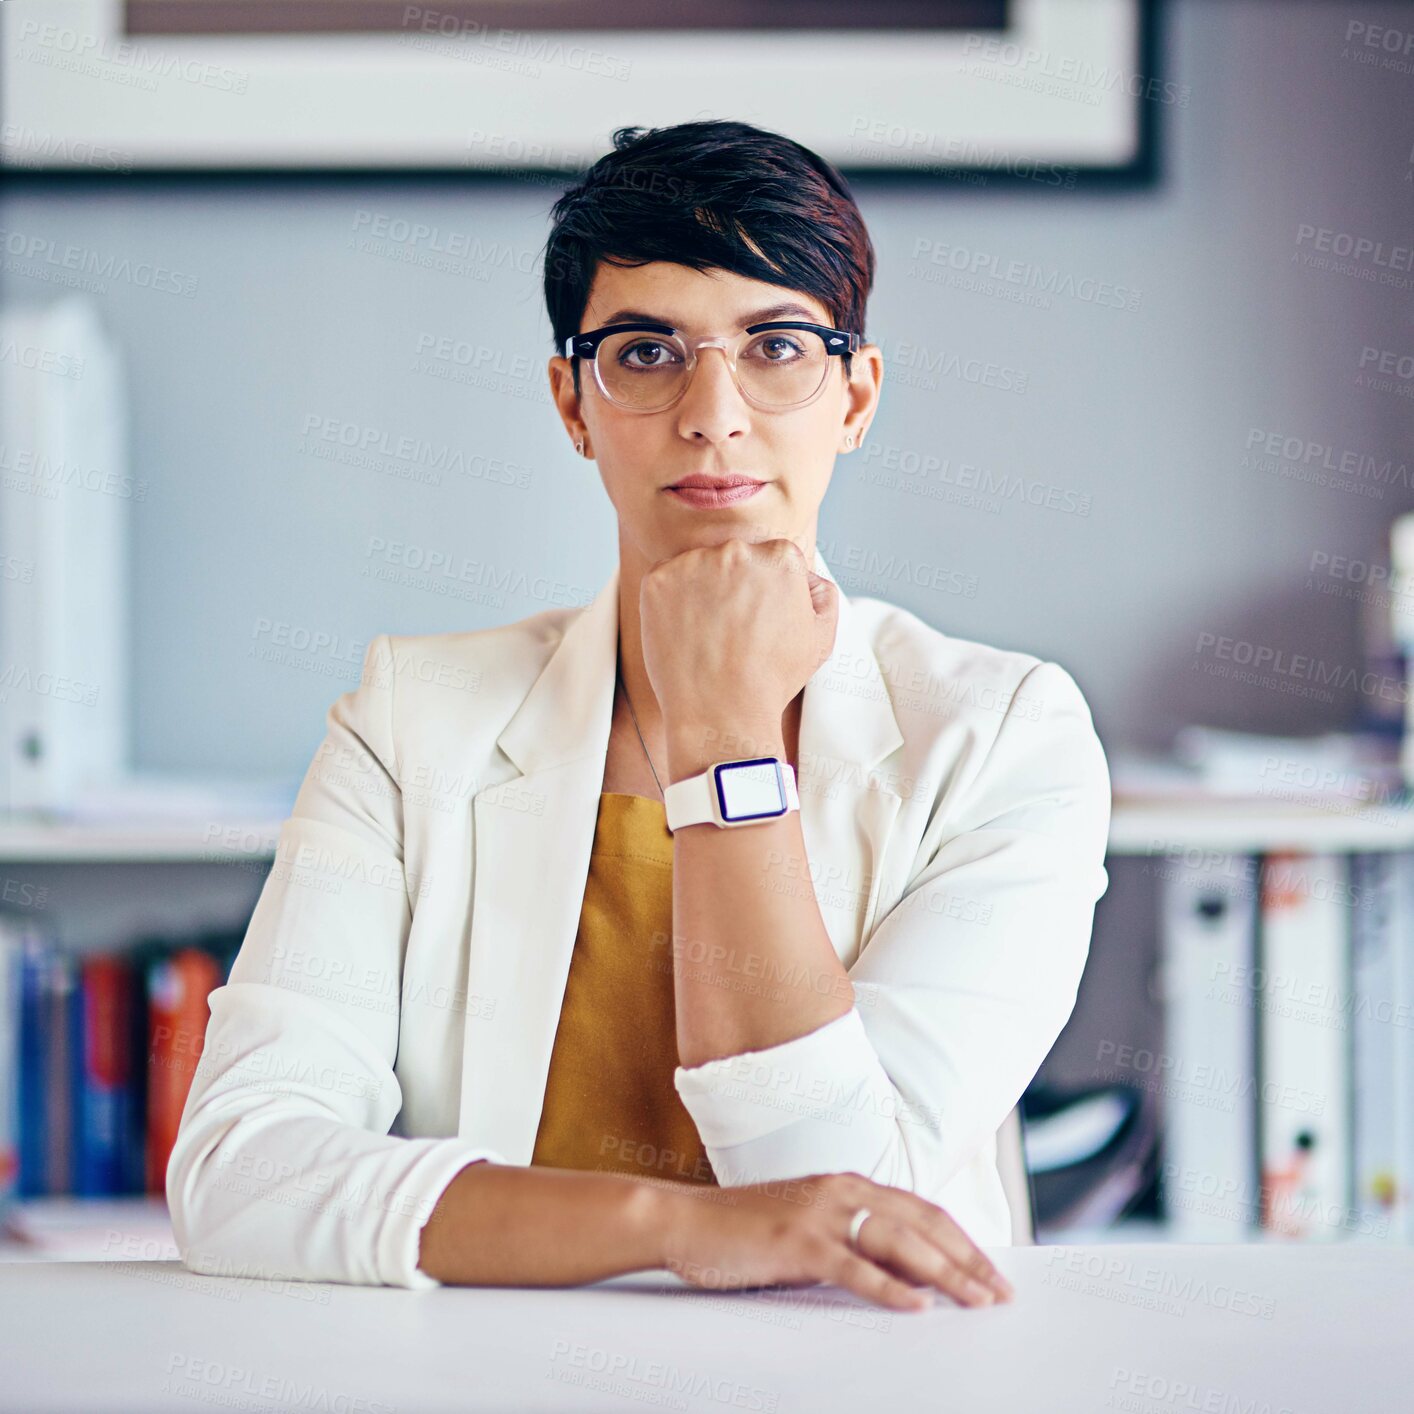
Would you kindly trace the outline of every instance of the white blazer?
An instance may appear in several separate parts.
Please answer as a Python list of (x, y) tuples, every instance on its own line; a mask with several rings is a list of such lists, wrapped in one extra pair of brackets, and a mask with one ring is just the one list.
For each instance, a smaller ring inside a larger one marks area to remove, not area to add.
[[(456, 1171), (473, 1158), (525, 1166), (532, 1153), (588, 869), (613, 709), (618, 621), (618, 567), (588, 606), (555, 607), (489, 630), (373, 639), (360, 685), (335, 700), (227, 984), (212, 993), (205, 1046), (167, 1172), (167, 1197), (182, 1259), (195, 1271), (422, 1287), (438, 1284), (416, 1268), (422, 1226)], [(1058, 663), (946, 635), (898, 605), (842, 594), (833, 655), (805, 685), (799, 733), (799, 808), (812, 886), (831, 940), (857, 991), (853, 1010), (814, 1031), (765, 1050), (675, 1070), (675, 1083), (723, 1187), (849, 1170), (928, 1196), (983, 1245), (1012, 1241), (994, 1138), (1071, 1015), (1088, 950), (1095, 904), (1108, 886), (1109, 767), (1080, 688)], [(834, 581), (817, 547), (814, 569)]]

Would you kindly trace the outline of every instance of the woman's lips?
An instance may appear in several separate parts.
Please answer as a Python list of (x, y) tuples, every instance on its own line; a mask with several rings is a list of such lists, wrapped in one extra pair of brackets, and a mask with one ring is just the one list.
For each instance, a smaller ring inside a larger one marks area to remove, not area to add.
[(666, 488), (671, 494), (690, 506), (706, 509), (723, 508), (746, 500), (761, 490), (766, 482), (752, 482), (723, 487), (687, 486)]

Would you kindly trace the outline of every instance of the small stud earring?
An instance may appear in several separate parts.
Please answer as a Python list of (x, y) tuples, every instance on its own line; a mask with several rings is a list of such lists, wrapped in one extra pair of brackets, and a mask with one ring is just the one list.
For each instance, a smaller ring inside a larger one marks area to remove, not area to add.
[(583, 452), (584, 444), (582, 439), (577, 439), (575, 443), (576, 453), (582, 456)]
[(853, 448), (855, 439), (853, 434), (847, 434), (845, 441), (846, 450), (852, 450)]

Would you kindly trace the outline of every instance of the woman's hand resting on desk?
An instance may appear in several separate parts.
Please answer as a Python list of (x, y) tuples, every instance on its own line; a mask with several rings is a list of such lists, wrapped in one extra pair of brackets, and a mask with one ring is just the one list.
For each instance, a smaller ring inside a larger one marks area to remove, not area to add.
[[(420, 1234), (419, 1270), (446, 1284), (497, 1286), (565, 1286), (589, 1283), (622, 1273), (666, 1268), (698, 1288), (721, 1290), (770, 1285), (807, 1286), (828, 1281), (886, 1307), (914, 1311), (930, 1305), (934, 1287), (965, 1305), (981, 1305), (1013, 1295), (1008, 1282), (943, 1209), (903, 1189), (883, 1186), (856, 1173), (838, 1173), (735, 1188), (639, 1179), (620, 1174), (472, 1161), (448, 1184)], [(859, 1254), (847, 1244), (851, 1217), (863, 1206), (872, 1212), (859, 1231)]]
[[(967, 1307), (1009, 1300), (1014, 1288), (944, 1210), (907, 1190), (878, 1184), (856, 1173), (835, 1173), (777, 1183), (726, 1188), (673, 1188), (666, 1206), (665, 1267), (693, 1286), (713, 1290), (768, 1285), (812, 1285), (826, 1280), (881, 1306), (902, 1311), (931, 1306), (936, 1288)], [(851, 1220), (861, 1206), (871, 1211), (860, 1230), (856, 1250), (847, 1242)]]

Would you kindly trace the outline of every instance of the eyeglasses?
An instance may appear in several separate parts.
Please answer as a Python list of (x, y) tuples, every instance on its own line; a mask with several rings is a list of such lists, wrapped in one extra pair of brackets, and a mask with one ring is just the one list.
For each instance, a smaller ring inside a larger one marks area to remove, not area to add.
[(826, 383), (831, 357), (859, 350), (861, 335), (802, 321), (776, 321), (749, 326), (740, 335), (686, 340), (676, 329), (660, 323), (620, 323), (566, 338), (563, 356), (591, 358), (598, 390), (614, 405), (635, 412), (661, 412), (681, 400), (696, 369), (700, 349), (711, 347), (722, 349), (736, 387), (746, 401), (763, 410), (779, 411), (806, 406), (819, 396)]

